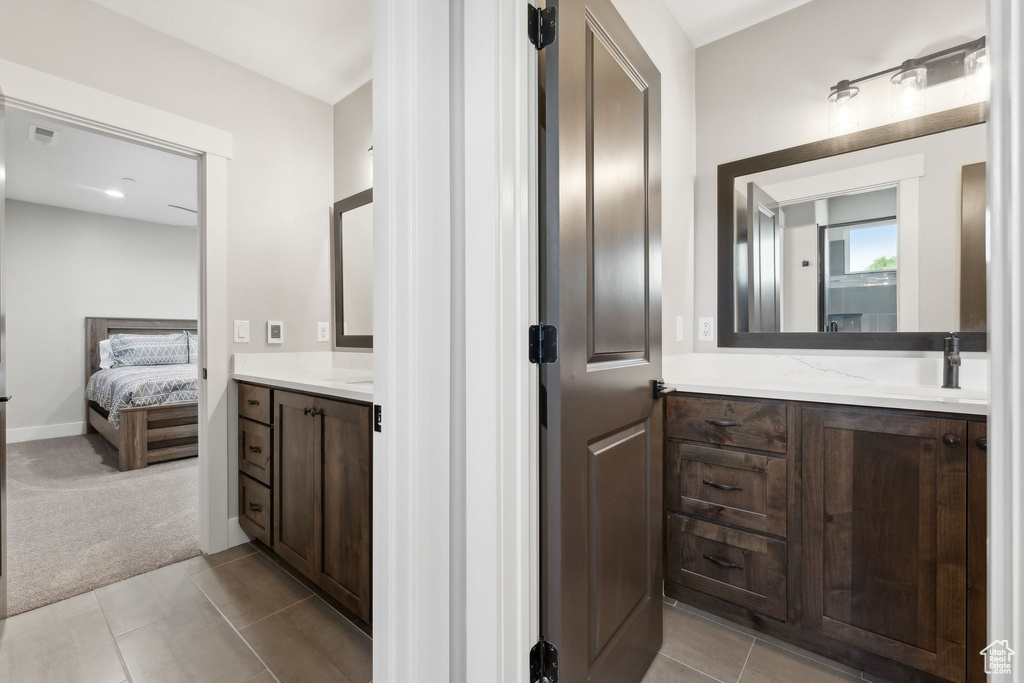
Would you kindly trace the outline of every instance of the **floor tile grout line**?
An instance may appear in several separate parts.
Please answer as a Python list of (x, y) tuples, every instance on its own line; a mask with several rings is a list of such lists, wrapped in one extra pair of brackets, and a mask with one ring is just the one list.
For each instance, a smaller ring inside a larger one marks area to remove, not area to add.
[(737, 683), (742, 680), (745, 669), (748, 662), (752, 653), (753, 649), (757, 643), (758, 638), (754, 638), (748, 651), (747, 655), (745, 659), (738, 678)]
[[(281, 683), (281, 681), (257, 652), (252, 645), (242, 634), (226, 616), (223, 612), (214, 602), (198, 583), (195, 582), (190, 574), (189, 579), (204, 596), (221, 617), (227, 624), (250, 650), (257, 659), (276, 682)], [(258, 672), (255, 676), (263, 672)]]
[[(150, 625), (181, 611), (193, 606), (191, 605), (186, 605), (181, 607), (175, 607), (168, 613), (133, 627), (119, 634), (114, 634), (108, 620), (108, 625), (115, 640), (119, 637), (123, 636)], [(186, 578), (191, 580), (191, 578), (180, 565), (180, 563), (176, 563), (171, 565), (167, 565), (161, 569), (177, 566), (183, 573)], [(96, 589), (97, 591), (123, 582), (128, 581), (143, 575), (139, 575), (130, 578)], [(213, 603), (203, 591), (199, 589), (206, 600), (212, 605)], [(102, 604), (97, 595), (97, 602), (102, 610)], [(191, 583), (198, 588), (193, 580)], [(106, 615), (104, 610), (104, 616), (106, 620)]]
[(659, 650), (658, 654), (688, 669), (695, 671), (700, 674), (720, 683), (724, 683), (722, 680), (695, 667), (671, 656)]
[[(863, 671), (858, 671), (858, 676), (854, 676), (847, 671), (826, 662), (815, 659), (807, 656), (790, 648), (779, 645), (755, 636), (755, 640), (759, 641), (767, 645), (772, 646), (811, 662), (824, 666), (847, 676), (854, 678), (859, 678), (863, 679)], [(827, 657), (821, 656), (825, 659), (829, 661)]]
[(298, 605), (316, 596), (311, 594), (285, 607), (275, 611), (274, 612), (241, 627), (240, 631), (248, 628), (279, 614), (280, 613)]
[[(233, 559), (214, 566), (211, 566), (196, 572), (190, 573), (182, 567), (182, 569), (189, 577), (219, 568), (246, 558), (258, 553), (260, 552), (250, 545), (254, 550), (250, 553)], [(198, 556), (203, 558), (203, 555)], [(231, 547), (237, 547), (236, 545)]]
[(114, 643), (117, 654), (129, 683), (133, 682), (132, 674), (128, 666), (123, 654), (120, 649), (120, 645), (117, 641), (117, 636), (114, 635), (105, 610), (94, 590), (92, 592), (103, 617), (104, 622)]
[[(314, 592), (310, 590), (312, 596), (317, 598), (352, 626), (364, 636), (372, 642), (373, 638), (365, 632), (348, 617)], [(299, 579), (286, 570), (282, 569), (283, 572), (307, 590), (309, 590)], [(256, 552), (263, 556), (270, 561), (274, 563), (274, 559), (270, 557), (259, 548), (255, 546), (251, 546), (255, 548)]]

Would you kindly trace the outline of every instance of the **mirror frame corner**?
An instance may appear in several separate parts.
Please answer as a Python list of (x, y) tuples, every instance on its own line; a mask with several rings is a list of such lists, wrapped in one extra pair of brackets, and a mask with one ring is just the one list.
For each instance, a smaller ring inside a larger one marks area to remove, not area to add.
[(347, 335), (339, 332), (339, 325), (343, 320), (343, 310), (339, 316), (339, 307), (343, 306), (343, 288), (342, 265), (339, 251), (341, 247), (340, 231), (342, 214), (373, 202), (373, 187), (334, 203), (330, 229), (331, 281), (331, 321), (332, 343), (333, 351), (344, 351), (356, 349), (373, 349), (373, 335)]
[[(982, 102), (926, 115), (722, 164), (717, 167), (717, 258), (718, 278), (717, 301), (718, 328), (717, 347), (722, 348), (878, 350), (891, 351), (942, 351), (947, 332), (865, 332), (853, 334), (828, 334), (817, 332), (736, 332), (735, 327), (735, 223), (734, 187), (736, 178), (776, 168), (784, 167), (985, 123), (988, 119), (988, 103)], [(960, 332), (961, 350), (983, 352), (987, 350), (987, 332)]]

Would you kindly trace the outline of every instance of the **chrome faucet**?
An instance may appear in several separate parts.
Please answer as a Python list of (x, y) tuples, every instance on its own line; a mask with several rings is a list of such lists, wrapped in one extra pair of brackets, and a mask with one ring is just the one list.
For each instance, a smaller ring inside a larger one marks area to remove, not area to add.
[(957, 333), (951, 332), (949, 336), (944, 339), (943, 380), (942, 388), (960, 389), (959, 376), (961, 362), (960, 349), (960, 340)]

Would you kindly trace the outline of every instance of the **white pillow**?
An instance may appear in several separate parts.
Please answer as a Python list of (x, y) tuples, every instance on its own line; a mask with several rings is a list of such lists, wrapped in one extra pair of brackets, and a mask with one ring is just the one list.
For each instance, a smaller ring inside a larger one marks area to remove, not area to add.
[(102, 369), (110, 369), (113, 364), (113, 354), (110, 339), (99, 341), (100, 367)]

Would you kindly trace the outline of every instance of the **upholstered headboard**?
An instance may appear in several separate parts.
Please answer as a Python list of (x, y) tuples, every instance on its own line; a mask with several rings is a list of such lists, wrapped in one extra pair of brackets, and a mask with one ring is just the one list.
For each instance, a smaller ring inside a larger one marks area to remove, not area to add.
[(102, 318), (87, 317), (86, 322), (86, 382), (96, 372), (100, 369), (99, 342), (108, 338), (112, 334), (124, 333), (145, 334), (162, 334), (172, 332), (190, 331), (197, 334), (197, 321), (193, 319)]

